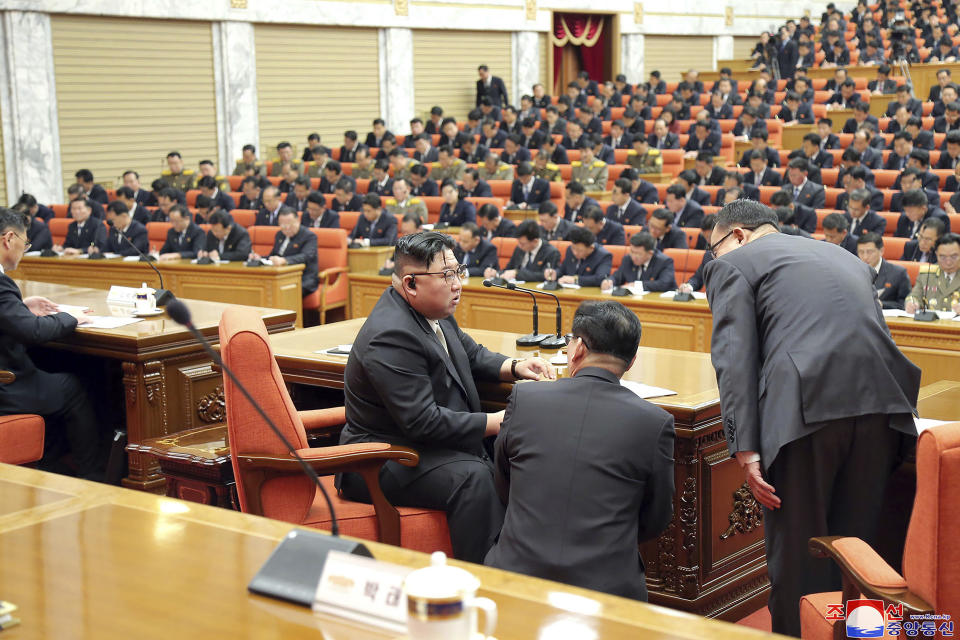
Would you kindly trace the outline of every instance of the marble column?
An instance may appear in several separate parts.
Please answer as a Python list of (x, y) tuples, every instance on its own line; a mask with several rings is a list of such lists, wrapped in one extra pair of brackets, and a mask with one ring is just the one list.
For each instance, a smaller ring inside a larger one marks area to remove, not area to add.
[[(247, 144), (259, 145), (258, 101), (257, 94), (254, 24), (246, 22), (226, 21), (211, 23), (214, 54), (214, 68), (220, 172), (225, 175), (232, 173), (236, 162), (242, 155), (242, 147)], [(261, 159), (267, 155), (258, 149)]]
[(533, 85), (540, 82), (540, 65), (546, 61), (540, 61), (540, 50), (538, 33), (533, 31), (520, 31), (511, 34), (513, 70), (513, 103), (519, 110), (520, 97), (525, 94), (532, 94)]
[(379, 82), (381, 115), (390, 131), (398, 135), (410, 134), (409, 121), (415, 116), (414, 101), (414, 75), (412, 30), (403, 28), (385, 28), (378, 31), (379, 55)]
[(0, 111), (2, 111), (3, 141), (6, 176), (6, 191), (11, 202), (15, 202), (21, 192), (32, 193), (40, 202), (53, 203), (65, 201), (59, 134), (50, 14), (25, 11), (4, 11), (2, 15), (2, 28), (0, 32), (0, 45), (3, 51), (3, 62), (0, 66)]
[(622, 34), (621, 53), (621, 63), (622, 71), (630, 84), (636, 84), (646, 79), (644, 72), (645, 46), (645, 36), (642, 34)]
[(732, 35), (720, 35), (715, 37), (715, 62), (719, 63), (720, 60), (729, 60), (734, 58), (734, 39)]

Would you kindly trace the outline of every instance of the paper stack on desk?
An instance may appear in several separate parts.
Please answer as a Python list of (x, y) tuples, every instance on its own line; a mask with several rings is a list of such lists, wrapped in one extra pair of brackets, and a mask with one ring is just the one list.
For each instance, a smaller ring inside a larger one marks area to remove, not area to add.
[(656, 387), (633, 381), (621, 380), (621, 385), (629, 389), (635, 393), (640, 397), (644, 399), (673, 395), (677, 395), (677, 392), (668, 389)]

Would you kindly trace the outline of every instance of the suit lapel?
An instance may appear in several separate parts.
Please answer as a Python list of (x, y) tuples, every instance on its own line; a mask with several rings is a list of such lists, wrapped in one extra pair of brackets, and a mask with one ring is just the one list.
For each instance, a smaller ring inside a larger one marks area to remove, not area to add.
[[(469, 399), (470, 395), (467, 391), (459, 372), (453, 363), (454, 355), (453, 343), (456, 342), (460, 352), (466, 360), (466, 355), (458, 341), (446, 340), (450, 352), (449, 356), (437, 339), (428, 321), (421, 315), (411, 308), (411, 312), (415, 314), (416, 320), (420, 327), (427, 335), (427, 342), (432, 350), (440, 359), (453, 379)], [(445, 337), (454, 334), (449, 326), (443, 328)], [(466, 370), (469, 371), (469, 365)]]
[(466, 395), (471, 411), (479, 412), (481, 408), (478, 393), (473, 383), (469, 360), (461, 342), (457, 339), (457, 334), (449, 318), (439, 321), (445, 337), (449, 351), (449, 357), (444, 359), (450, 369), (450, 362), (457, 373), (454, 377)]

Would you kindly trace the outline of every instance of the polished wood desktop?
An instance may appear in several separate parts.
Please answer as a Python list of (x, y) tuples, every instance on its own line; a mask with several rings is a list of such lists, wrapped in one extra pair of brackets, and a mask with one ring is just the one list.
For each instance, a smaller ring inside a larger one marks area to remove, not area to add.
[[(917, 408), (920, 418), (950, 421), (960, 421), (960, 381), (954, 380), (941, 380), (935, 383), (922, 387), (920, 390)], [(960, 372), (954, 371), (955, 377), (960, 377)]]
[[(153, 263), (162, 273), (164, 286), (178, 298), (291, 310), (297, 313), (297, 326), (302, 326), (302, 265), (246, 267), (242, 262), (206, 265), (191, 264), (189, 260)], [(160, 279), (148, 265), (140, 262), (126, 262), (120, 259), (93, 260), (67, 257), (56, 258), (24, 257), (17, 270), (10, 273), (11, 277), (34, 281), (107, 289), (114, 285), (139, 287), (143, 282), (154, 288), (160, 288)]]
[[(287, 523), (8, 465), (0, 465), (0, 592), (5, 600), (16, 603), (21, 624), (2, 633), (13, 640), (31, 638), (94, 638), (104, 640), (138, 637), (211, 638), (307, 638), (396, 639), (396, 635), (249, 593), (245, 587), (292, 525)], [(498, 605), (499, 621), (495, 635), (501, 640), (540, 640), (656, 638), (660, 640), (691, 640), (771, 637), (755, 630), (556, 583), (472, 564), (450, 561), (481, 579), (480, 595), (493, 599)], [(386, 545), (364, 542), (377, 559), (417, 569), (429, 565), (428, 555)]]
[[(218, 391), (222, 384), (220, 374), (211, 368), (211, 361), (188, 331), (164, 314), (115, 329), (80, 329), (60, 340), (45, 344), (43, 348), (70, 352), (109, 361), (111, 367), (118, 366), (122, 376), (124, 424), (112, 425), (127, 432), (128, 442), (132, 443), (223, 420), (223, 408), (218, 402)], [(89, 307), (94, 315), (130, 316), (133, 307), (107, 305), (105, 291), (39, 282), (17, 281), (24, 297), (41, 295), (58, 303)], [(123, 481), (125, 486), (162, 492), (164, 483), (155, 459), (132, 452), (129, 457), (128, 475)], [(206, 301), (184, 300), (191, 310), (194, 326), (214, 343), (218, 342), (218, 327), (221, 314), (228, 305)], [(294, 328), (296, 316), (292, 310), (257, 308), (270, 332), (288, 331)]]
[(391, 258), (394, 252), (394, 246), (358, 248), (348, 249), (348, 268), (350, 272), (375, 272), (382, 268), (386, 260)]
[(792, 150), (800, 148), (804, 137), (808, 134), (817, 132), (817, 125), (809, 124), (797, 124), (783, 126), (782, 131), (782, 139), (781, 148), (785, 150)]

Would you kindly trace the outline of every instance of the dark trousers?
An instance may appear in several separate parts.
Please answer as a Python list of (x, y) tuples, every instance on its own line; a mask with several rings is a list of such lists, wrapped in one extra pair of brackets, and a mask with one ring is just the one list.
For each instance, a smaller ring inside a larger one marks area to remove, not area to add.
[[(495, 487), (492, 463), (479, 457), (467, 461), (461, 458), (435, 467), (408, 483), (401, 483), (391, 470), (401, 467), (395, 462), (386, 462), (380, 475), (380, 485), (385, 496), (393, 505), (441, 510), (446, 512), (454, 558), (480, 564), (500, 533), (506, 510), (499, 498)], [(342, 494), (349, 499), (370, 502), (362, 477), (356, 474), (343, 474), (341, 482)], [(410, 469), (402, 469), (408, 474)]]
[(874, 541), (887, 482), (899, 460), (904, 435), (889, 428), (887, 415), (871, 415), (827, 422), (816, 431), (781, 448), (766, 477), (782, 501), (780, 509), (764, 509), (764, 518), (767, 565), (772, 586), (769, 602), (773, 632), (800, 637), (799, 603), (801, 596), (811, 593), (841, 590), (840, 574), (831, 560), (812, 557), (807, 549), (810, 537), (833, 535), (859, 537), (872, 545)]
[(15, 382), (0, 389), (0, 415), (22, 414), (37, 414), (45, 419), (47, 435), (62, 435), (66, 438), (78, 476), (85, 478), (96, 477), (99, 464), (98, 457), (102, 450), (96, 418), (83, 386), (74, 375), (67, 373), (49, 373), (38, 370), (32, 374), (18, 378)]

